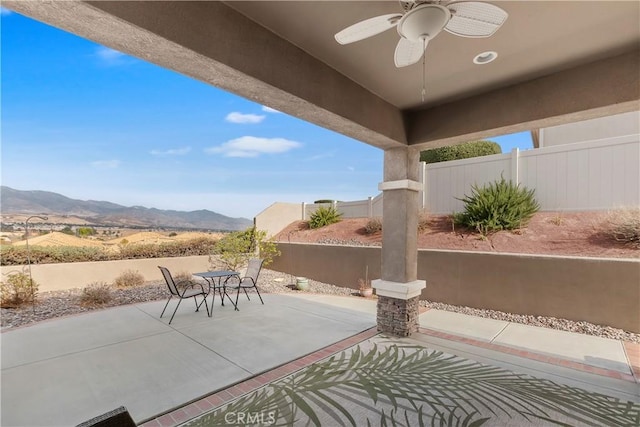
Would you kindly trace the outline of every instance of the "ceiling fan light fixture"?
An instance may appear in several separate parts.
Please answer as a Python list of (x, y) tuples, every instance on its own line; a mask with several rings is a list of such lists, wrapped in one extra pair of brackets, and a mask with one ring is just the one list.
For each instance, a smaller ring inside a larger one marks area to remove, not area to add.
[(474, 64), (481, 65), (487, 64), (495, 60), (498, 56), (497, 52), (493, 51), (487, 51), (479, 54), (474, 57), (473, 62)]
[(451, 17), (451, 12), (446, 8), (442, 6), (433, 4), (425, 4), (417, 7), (406, 13), (400, 20), (397, 27), (399, 35), (411, 41), (430, 40), (436, 36), (445, 26)]

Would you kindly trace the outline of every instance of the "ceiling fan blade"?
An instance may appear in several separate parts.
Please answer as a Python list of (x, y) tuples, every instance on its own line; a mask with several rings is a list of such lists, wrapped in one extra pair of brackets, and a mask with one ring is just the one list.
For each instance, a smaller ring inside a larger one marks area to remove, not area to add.
[(451, 3), (446, 6), (452, 13), (452, 17), (444, 29), (450, 33), (458, 36), (474, 38), (488, 37), (494, 34), (502, 25), (506, 21), (508, 14), (502, 9), (492, 4), (480, 2), (460, 2), (458, 3)]
[(376, 35), (394, 27), (402, 16), (402, 14), (395, 13), (378, 16), (359, 22), (350, 26), (335, 34), (336, 41), (342, 45), (362, 40), (369, 37)]
[(412, 41), (405, 38), (400, 38), (395, 50), (394, 59), (395, 64), (397, 68), (408, 66), (414, 64), (420, 60), (426, 48), (428, 41), (424, 40)]

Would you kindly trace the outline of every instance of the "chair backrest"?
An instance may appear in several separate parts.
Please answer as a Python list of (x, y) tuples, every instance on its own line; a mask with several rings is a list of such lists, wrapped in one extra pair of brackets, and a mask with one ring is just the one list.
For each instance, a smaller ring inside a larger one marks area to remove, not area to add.
[(158, 266), (158, 267), (161, 271), (171, 294), (176, 295), (178, 295), (178, 291), (175, 283), (169, 271), (166, 267)]
[(257, 283), (258, 277), (264, 260), (262, 259), (254, 258), (249, 260), (247, 270), (242, 280), (243, 284), (247, 279), (251, 279), (252, 283), (253, 284)]

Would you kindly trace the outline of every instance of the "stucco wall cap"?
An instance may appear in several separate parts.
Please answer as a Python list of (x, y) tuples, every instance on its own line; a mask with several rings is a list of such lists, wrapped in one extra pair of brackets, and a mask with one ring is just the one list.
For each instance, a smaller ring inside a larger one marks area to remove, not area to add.
[(420, 295), (422, 289), (426, 288), (426, 281), (420, 280), (404, 283), (383, 280), (381, 279), (372, 280), (372, 287), (375, 289), (378, 296), (384, 296), (404, 300), (410, 299)]
[(378, 188), (381, 191), (390, 190), (405, 189), (414, 191), (418, 191), (422, 190), (422, 184), (419, 182), (407, 179), (402, 180), (388, 181), (379, 183)]

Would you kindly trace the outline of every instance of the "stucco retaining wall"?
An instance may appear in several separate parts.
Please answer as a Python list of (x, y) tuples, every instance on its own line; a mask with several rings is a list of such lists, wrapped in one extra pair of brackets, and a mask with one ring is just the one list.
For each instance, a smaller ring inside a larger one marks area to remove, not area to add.
[[(420, 250), (418, 256), (418, 277), (428, 283), (420, 298), (441, 302), (478, 308), (492, 309), (520, 314), (551, 316), (602, 324), (640, 333), (640, 260), (549, 256), (452, 251)], [(369, 279), (380, 278), (381, 249), (377, 247), (338, 246), (278, 243), (282, 254), (269, 268), (342, 286), (357, 288), (358, 279), (365, 277), (365, 269), (368, 265)]]
[[(78, 288), (83, 287), (94, 282), (102, 282), (113, 283), (116, 277), (126, 270), (135, 270), (142, 274), (146, 280), (164, 280), (157, 266), (165, 266), (174, 274), (184, 271), (193, 272), (207, 271), (209, 266), (208, 256), (190, 256), (188, 257), (181, 257), (112, 261), (65, 263), (55, 264), (39, 264), (31, 266), (33, 279), (38, 283), (40, 292)], [(28, 271), (26, 266), (1, 266), (0, 273), (3, 281), (11, 271)]]

